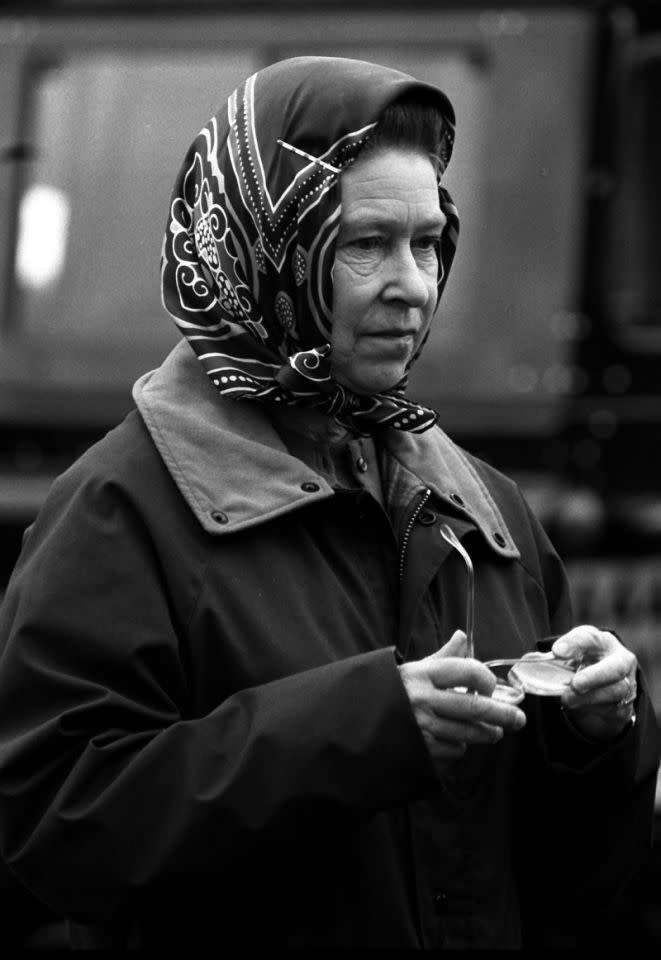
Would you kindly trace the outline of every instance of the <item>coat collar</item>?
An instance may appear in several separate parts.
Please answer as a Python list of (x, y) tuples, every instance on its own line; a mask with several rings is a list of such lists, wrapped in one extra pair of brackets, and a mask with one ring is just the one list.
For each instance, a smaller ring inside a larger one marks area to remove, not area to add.
[[(261, 404), (220, 397), (201, 369), (187, 342), (180, 342), (157, 370), (144, 374), (134, 385), (132, 397), (166, 466), (202, 527), (214, 535), (238, 531), (291, 511), (307, 503), (333, 496), (333, 490), (326, 480), (289, 453)], [(419, 481), (419, 489), (427, 488), (480, 529), (491, 549), (506, 558), (520, 555), (495, 502), (467, 456), (437, 426), (420, 435), (391, 431), (387, 441), (388, 452), (402, 468)], [(494, 534), (500, 534), (502, 545), (493, 540)]]

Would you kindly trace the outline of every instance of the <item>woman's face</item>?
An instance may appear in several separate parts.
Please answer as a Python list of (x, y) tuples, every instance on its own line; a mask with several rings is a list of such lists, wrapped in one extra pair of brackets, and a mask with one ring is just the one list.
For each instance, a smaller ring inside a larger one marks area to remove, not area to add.
[(382, 392), (395, 386), (404, 376), (407, 366), (427, 333), (437, 303), (438, 245), (446, 219), (440, 209), (436, 175), (432, 162), (425, 154), (414, 149), (386, 147), (359, 159), (341, 175), (341, 216), (333, 274), (332, 372), (335, 379), (355, 392), (366, 394)]

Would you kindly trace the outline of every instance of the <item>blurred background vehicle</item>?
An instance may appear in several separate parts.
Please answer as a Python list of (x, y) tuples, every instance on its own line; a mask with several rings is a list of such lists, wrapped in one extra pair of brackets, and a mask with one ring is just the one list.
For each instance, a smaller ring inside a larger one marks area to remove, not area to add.
[[(240, 81), (271, 61), (306, 53), (349, 56), (393, 65), (440, 85), (455, 103), (459, 135), (446, 181), (462, 217), (459, 252), (433, 333), (412, 379), (414, 394), (440, 411), (442, 424), (454, 439), (518, 480), (568, 566), (578, 620), (615, 628), (647, 670), (657, 711), (661, 715), (661, 369), (661, 194), (657, 183), (661, 160), (661, 6), (654, 0), (564, 2), (520, 0), (502, 6), (482, 0), (351, 0), (234, 0), (156, 0), (28, 2), (4, 3), (0, 24), (0, 596), (18, 555), (21, 539), (55, 476), (131, 409), (130, 384), (146, 369), (157, 366), (179, 336), (159, 300), (159, 254), (171, 184), (191, 139)], [(645, 871), (621, 908), (634, 925), (604, 927), (605, 943), (661, 944), (661, 836)], [(0, 902), (0, 940), (46, 948), (62, 943), (62, 924), (4, 873)]]

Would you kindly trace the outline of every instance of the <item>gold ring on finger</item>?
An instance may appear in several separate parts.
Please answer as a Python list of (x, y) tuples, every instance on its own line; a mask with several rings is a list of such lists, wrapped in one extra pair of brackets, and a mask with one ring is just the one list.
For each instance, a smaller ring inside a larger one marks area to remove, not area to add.
[(622, 709), (631, 706), (634, 702), (636, 696), (634, 692), (633, 695), (622, 699), (616, 702), (616, 709)]

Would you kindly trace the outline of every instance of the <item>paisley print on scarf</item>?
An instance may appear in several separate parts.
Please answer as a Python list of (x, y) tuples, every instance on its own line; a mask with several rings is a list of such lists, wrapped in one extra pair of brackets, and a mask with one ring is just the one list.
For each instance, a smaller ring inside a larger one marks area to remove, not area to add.
[[(302, 57), (274, 64), (249, 78), (200, 132), (189, 149), (173, 190), (161, 258), (162, 301), (221, 395), (314, 406), (357, 431), (367, 433), (381, 426), (422, 432), (435, 422), (437, 414), (405, 398), (405, 381), (392, 390), (373, 396), (354, 395), (331, 376), (332, 272), (340, 213), (340, 172), (356, 158), (384, 108), (401, 94), (416, 90), (433, 97), (445, 119), (445, 138), (441, 148), (441, 174), (451, 155), (455, 119), (450, 104), (440, 91), (390, 68), (342, 58)], [(439, 181), (439, 203), (448, 220), (441, 242), (438, 288), (442, 291), (456, 246), (458, 220), (453, 203)]]

